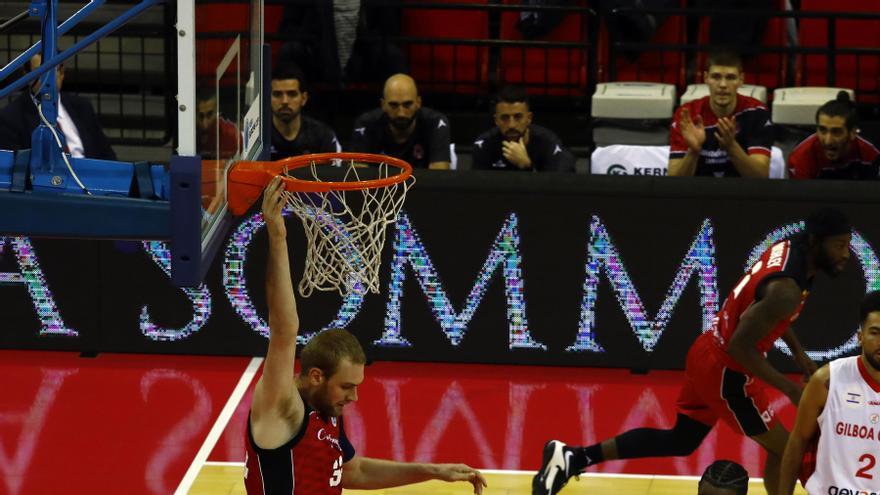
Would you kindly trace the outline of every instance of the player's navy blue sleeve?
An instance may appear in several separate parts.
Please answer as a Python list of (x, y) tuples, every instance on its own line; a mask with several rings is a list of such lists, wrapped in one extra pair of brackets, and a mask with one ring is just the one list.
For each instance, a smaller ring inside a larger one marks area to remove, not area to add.
[(347, 437), (344, 427), (344, 422), (340, 416), (340, 445), (343, 451), (343, 463), (347, 462), (353, 458), (355, 454), (355, 450)]
[(369, 140), (367, 136), (368, 127), (363, 115), (355, 121), (355, 122), (350, 143), (349, 145), (350, 151), (357, 152), (372, 152)]
[(486, 136), (488, 132), (478, 137), (474, 143), (472, 151), (472, 169), (479, 170), (485, 170), (490, 169), (491, 157), (488, 148), (490, 145), (489, 141)]
[(327, 132), (322, 138), (321, 148), (321, 152), (339, 152), (341, 149), (338, 139), (336, 135), (333, 131), (328, 128)]
[(762, 154), (770, 156), (774, 138), (774, 130), (773, 125), (770, 119), (770, 112), (765, 108), (757, 108), (749, 112), (750, 121), (748, 129), (744, 137), (743, 147), (748, 154)]

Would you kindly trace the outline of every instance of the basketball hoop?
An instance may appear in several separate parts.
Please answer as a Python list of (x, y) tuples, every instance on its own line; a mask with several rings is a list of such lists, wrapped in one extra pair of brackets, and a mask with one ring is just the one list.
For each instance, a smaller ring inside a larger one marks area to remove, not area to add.
[(242, 215), (256, 202), (271, 179), (280, 175), (285, 183), (284, 197), (288, 205), (301, 220), (308, 242), (304, 274), (298, 286), (301, 295), (308, 298), (314, 290), (364, 293), (368, 290), (378, 294), (379, 269), (387, 225), (395, 222), (408, 190), (415, 181), (411, 166), (403, 160), (376, 154), (348, 153), (325, 153), (300, 156), (272, 162), (243, 161), (235, 165), (228, 177), (229, 207), (234, 215)]

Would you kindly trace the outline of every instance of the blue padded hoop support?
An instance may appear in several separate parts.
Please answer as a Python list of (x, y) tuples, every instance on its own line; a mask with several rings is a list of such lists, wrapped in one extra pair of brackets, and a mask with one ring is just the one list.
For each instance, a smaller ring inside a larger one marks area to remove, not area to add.
[[(171, 240), (172, 281), (178, 286), (194, 287), (200, 284), (214, 256), (224, 241), (232, 222), (231, 215), (225, 214), (212, 237), (202, 244), (201, 161), (199, 157), (173, 157), (170, 172), (159, 166), (68, 157), (71, 166), (92, 195), (86, 195), (70, 174), (50, 128), (55, 126), (57, 109), (54, 68), (86, 47), (115, 30), (151, 6), (165, 0), (142, 0), (111, 21), (78, 41), (68, 49), (58, 52), (54, 42), (102, 4), (105, 0), (92, 0), (59, 26), (55, 18), (58, 0), (32, 0), (28, 14), (42, 18), (43, 38), (0, 69), (0, 82), (28, 62), (33, 55), (43, 52), (43, 64), (10, 84), (0, 87), (0, 99), (40, 78), (40, 91), (36, 95), (50, 126), (41, 125), (32, 137), (32, 149), (14, 152), (0, 150), (0, 212), (0, 235), (28, 235), (52, 237), (111, 239)], [(262, 115), (266, 124), (271, 113), (269, 106), (270, 70), (266, 62), (262, 82)], [(269, 125), (262, 125), (262, 152), (257, 159), (266, 160), (271, 137)], [(269, 60), (269, 45), (263, 45), (264, 60)], [(139, 198), (128, 198), (133, 191)]]
[(198, 286), (203, 276), (201, 249), (201, 215), (193, 212), (201, 212), (201, 157), (181, 156), (173, 155), (171, 161), (171, 226), (171, 264), (172, 282), (177, 286)]
[[(58, 100), (54, 74), (56, 66), (115, 30), (148, 8), (165, 0), (141, 0), (111, 21), (78, 40), (73, 46), (58, 52), (56, 44), (58, 36), (66, 33), (103, 4), (105, 0), (92, 0), (59, 26), (56, 17), (58, 0), (32, 0), (28, 12), (30, 16), (41, 18), (42, 39), (0, 69), (0, 81), (11, 75), (39, 52), (44, 56), (42, 65), (7, 85), (0, 85), (0, 99), (40, 78), (40, 88), (35, 96), (49, 125), (41, 124), (32, 137), (32, 148), (16, 152), (0, 150), (0, 235), (18, 235), (102, 239), (169, 240), (179, 249), (171, 263), (179, 286), (196, 286), (200, 284), (205, 271), (213, 252), (202, 249), (200, 236), (201, 208), (201, 163), (198, 157), (175, 157), (170, 175), (163, 166), (141, 163), (132, 163), (68, 157), (71, 167), (91, 194), (87, 196), (71, 175), (50, 127), (55, 127), (63, 144), (64, 138), (56, 126)], [(134, 192), (139, 198), (127, 197)]]
[[(59, 53), (57, 49), (58, 36), (65, 33), (103, 4), (105, 0), (92, 0), (59, 26), (57, 20), (57, 0), (32, 0), (28, 12), (31, 17), (39, 17), (41, 21), (41, 40), (0, 69), (0, 81), (29, 62), (34, 55), (42, 53), (42, 65), (8, 85), (0, 88), (0, 99), (19, 89), (26, 89), (31, 82), (39, 77), (39, 87), (34, 98), (49, 125), (41, 121), (33, 133), (30, 157), (30, 173), (35, 188), (60, 193), (70, 193), (74, 192), (68, 185), (74, 182), (62, 156), (62, 152), (49, 128), (54, 128), (64, 147), (64, 136), (56, 127), (58, 98), (55, 74), (55, 67), (86, 47), (111, 33), (148, 8), (164, 0), (143, 0), (100, 28), (78, 40), (73, 46)], [(122, 182), (111, 185), (109, 194), (113, 194), (129, 185), (123, 177)], [(84, 182), (89, 171), (74, 167)], [(100, 167), (85, 166), (81, 168), (96, 170), (101, 174)], [(100, 178), (98, 182), (108, 186), (109, 180)]]
[(169, 234), (170, 206), (169, 202), (119, 197), (104, 197), (97, 199), (82, 195), (60, 194), (41, 194), (28, 191), (21, 193), (0, 191), (0, 211), (3, 211), (2, 235), (20, 235), (38, 237), (141, 240), (146, 239), (167, 239)]
[(12, 192), (24, 192), (27, 188), (29, 180), (28, 177), (28, 173), (30, 161), (27, 150), (24, 151), (15, 156), (12, 170), (10, 190)]
[(137, 192), (137, 197), (145, 199), (153, 199), (159, 197), (154, 187), (153, 180), (151, 173), (151, 168), (149, 164), (145, 162), (134, 163), (134, 176), (132, 186), (132, 190)]
[[(127, 177), (127, 185), (114, 196), (86, 196), (74, 187), (73, 193), (34, 191), (30, 186), (30, 149), (16, 153), (0, 151), (0, 212), (0, 235), (13, 235), (105, 239), (168, 239), (170, 235), (170, 204), (167, 200), (128, 198), (132, 175), (125, 175), (125, 167), (121, 167), (122, 174), (108, 179), (112, 183), (120, 182), (120, 177)], [(150, 174), (154, 194), (166, 196), (168, 188), (162, 167), (144, 164), (140, 167)], [(103, 167), (116, 163), (97, 160), (79, 159), (78, 164), (84, 168)], [(91, 183), (97, 189), (102, 189), (100, 179)]]

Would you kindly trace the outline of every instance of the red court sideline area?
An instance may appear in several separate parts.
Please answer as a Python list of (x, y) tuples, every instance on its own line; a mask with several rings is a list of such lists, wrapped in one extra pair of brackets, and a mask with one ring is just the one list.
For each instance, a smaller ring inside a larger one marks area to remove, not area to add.
[(163, 355), (99, 355), (95, 358), (81, 358), (75, 353), (20, 351), (0, 351), (0, 493), (14, 495), (61, 493), (70, 494), (118, 493), (135, 494), (170, 494), (174, 492), (248, 362), (247, 358), (171, 356)]
[[(243, 462), (245, 423), (252, 382), (219, 439), (205, 440), (248, 364), (249, 358), (142, 355), (100, 355), (96, 358), (81, 358), (75, 353), (0, 351), (0, 374), (4, 383), (0, 409), (0, 494), (99, 493), (104, 487), (123, 486), (128, 494), (169, 494), (175, 491), (202, 446), (216, 441), (207, 462)], [(407, 461), (464, 462), (483, 469), (534, 470), (539, 466), (541, 446), (549, 437), (580, 444), (591, 443), (635, 426), (670, 427), (675, 418), (674, 403), (682, 373), (659, 371), (637, 376), (625, 370), (552, 367), (379, 362), (367, 367), (365, 383), (359, 388), (359, 401), (345, 408), (346, 429), (359, 454)], [(717, 458), (737, 459), (757, 478), (764, 458), (758, 446), (721, 426), (711, 433), (702, 447), (689, 458), (618, 461), (604, 464), (594, 471), (644, 474), (699, 475), (705, 466)], [(791, 426), (794, 410), (781, 395), (776, 403), (785, 423)]]

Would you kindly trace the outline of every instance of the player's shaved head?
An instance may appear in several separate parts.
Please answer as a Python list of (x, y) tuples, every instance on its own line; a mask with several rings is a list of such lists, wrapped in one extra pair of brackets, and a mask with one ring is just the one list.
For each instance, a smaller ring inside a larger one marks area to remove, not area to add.
[(400, 73), (392, 76), (386, 80), (383, 92), (383, 97), (380, 102), (383, 110), (387, 116), (390, 126), (396, 132), (408, 135), (412, 133), (414, 129), (416, 116), (421, 104), (414, 79), (408, 75)]
[(414, 98), (418, 96), (418, 94), (415, 80), (410, 75), (399, 73), (394, 75), (393, 75), (386, 80), (383, 90), (383, 97), (388, 99), (390, 94), (400, 93), (401, 94), (409, 94)]

